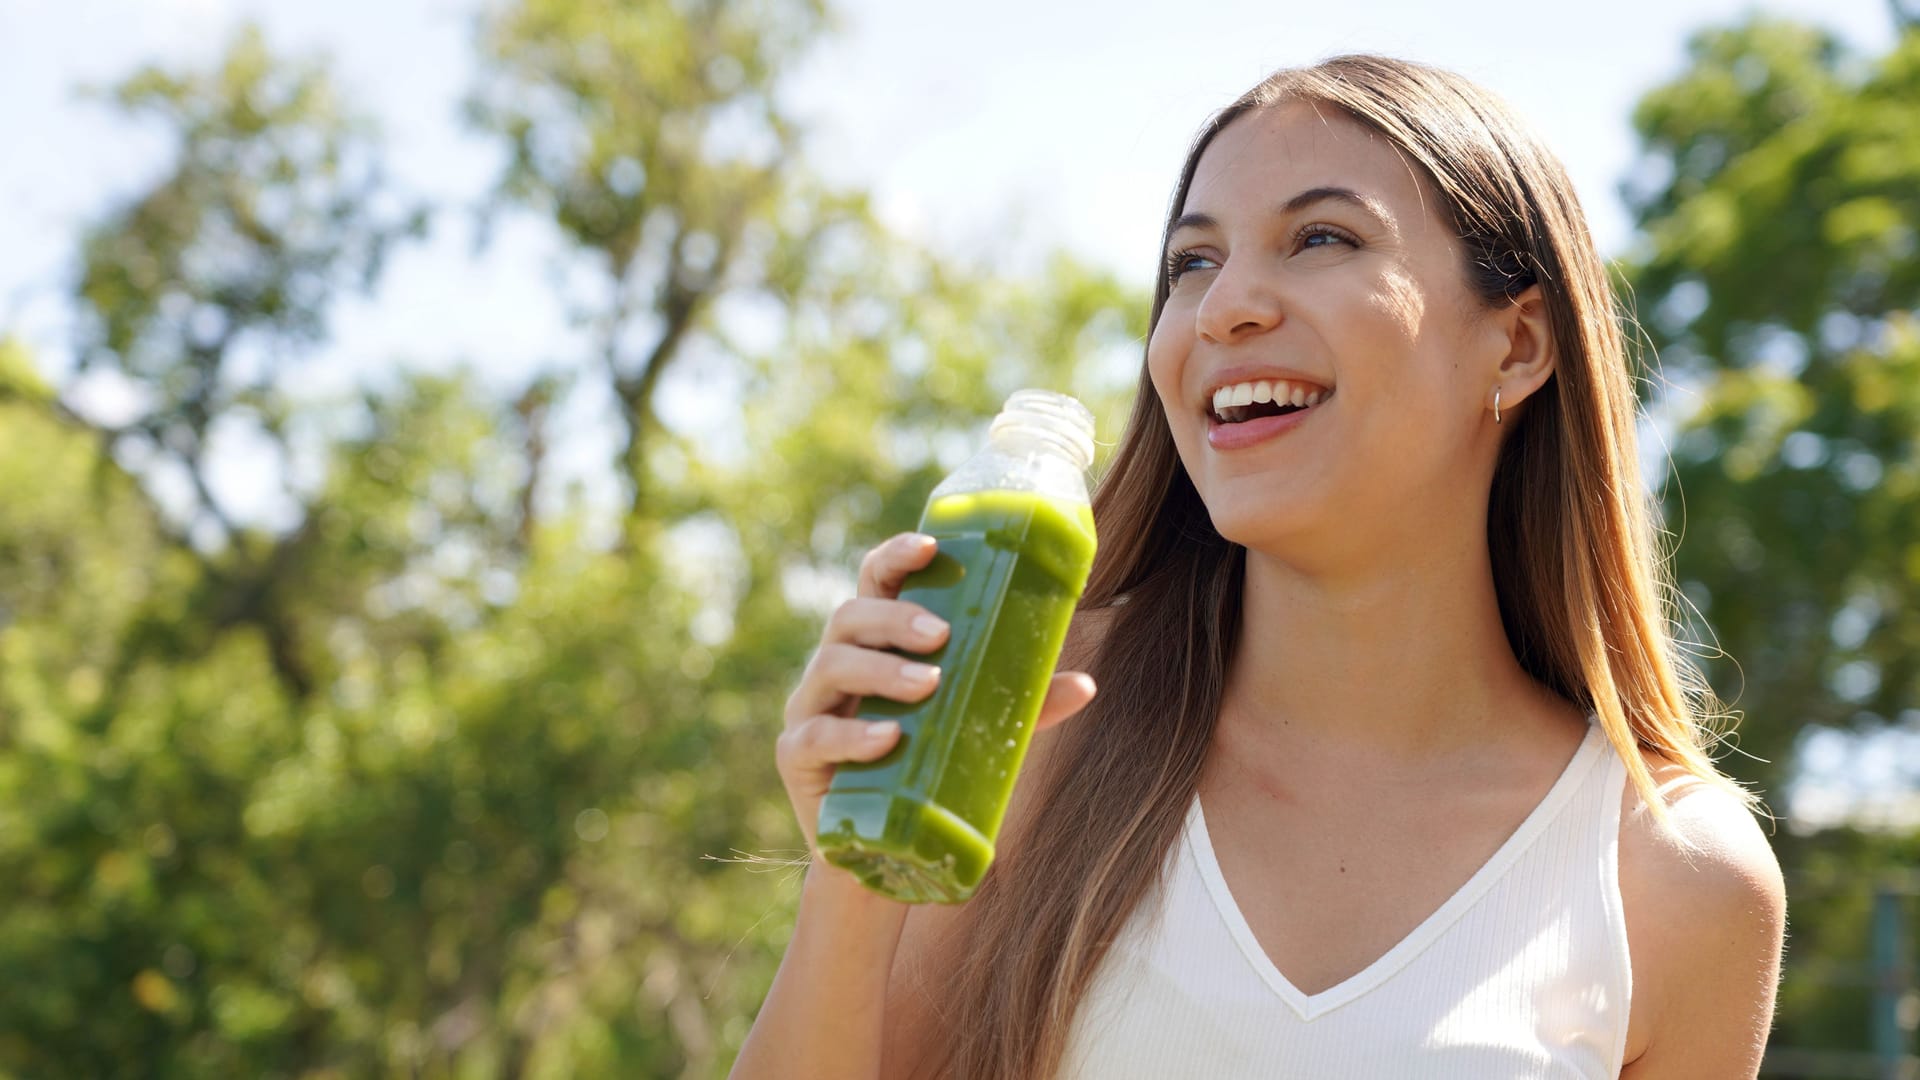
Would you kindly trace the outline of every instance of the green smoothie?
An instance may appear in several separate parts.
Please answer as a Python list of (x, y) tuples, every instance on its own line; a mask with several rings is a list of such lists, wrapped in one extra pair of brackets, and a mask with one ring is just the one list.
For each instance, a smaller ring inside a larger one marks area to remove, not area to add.
[(938, 551), (929, 566), (906, 579), (900, 597), (926, 607), (952, 625), (947, 644), (930, 654), (900, 654), (941, 666), (941, 682), (933, 694), (918, 705), (867, 697), (858, 711), (864, 719), (897, 719), (902, 735), (894, 749), (878, 762), (841, 764), (821, 807), (818, 844), (828, 861), (854, 872), (871, 889), (904, 901), (957, 903), (970, 897), (993, 857), (993, 845), (1073, 613), (1087, 579), (1096, 544), (1090, 507), (1023, 491), (990, 490), (939, 497), (924, 512), (919, 530), (937, 539)]

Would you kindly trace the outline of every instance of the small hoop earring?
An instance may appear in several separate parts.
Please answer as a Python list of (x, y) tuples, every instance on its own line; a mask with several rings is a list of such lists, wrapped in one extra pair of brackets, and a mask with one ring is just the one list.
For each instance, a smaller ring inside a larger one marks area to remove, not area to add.
[(1494, 402), (1494, 413), (1496, 424), (1501, 423), (1500, 412), (1500, 389), (1496, 387)]

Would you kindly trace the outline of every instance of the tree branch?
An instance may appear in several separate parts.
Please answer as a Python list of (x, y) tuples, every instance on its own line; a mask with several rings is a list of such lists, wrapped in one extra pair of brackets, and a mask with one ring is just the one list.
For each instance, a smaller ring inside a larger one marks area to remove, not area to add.
[(678, 355), (686, 337), (703, 307), (720, 291), (745, 228), (748, 209), (774, 187), (784, 155), (739, 196), (734, 207), (719, 217), (728, 226), (716, 236), (716, 250), (711, 266), (695, 275), (686, 265), (684, 248), (690, 231), (680, 227), (669, 246), (667, 264), (660, 290), (659, 306), (665, 326), (637, 375), (628, 378), (618, 368), (615, 355), (618, 325), (611, 330), (607, 355), (616, 395), (628, 430), (620, 461), (631, 483), (632, 498), (627, 513), (627, 532), (630, 537), (643, 519), (647, 505), (644, 454), (659, 423), (651, 404), (661, 378)]
[(519, 554), (524, 557), (531, 547), (536, 518), (535, 504), (546, 455), (545, 424), (552, 397), (552, 388), (546, 378), (535, 380), (515, 402), (514, 409), (524, 430), (527, 474), (519, 493), (518, 506), (519, 519), (514, 542)]
[(702, 302), (718, 280), (718, 273), (708, 275), (705, 280), (689, 286), (683, 258), (687, 231), (683, 228), (677, 231), (670, 246), (658, 307), (663, 323), (662, 331), (636, 375), (622, 372), (617, 357), (617, 340), (625, 317), (617, 318), (609, 328), (607, 358), (615, 394), (627, 431), (619, 462), (631, 485), (626, 534), (628, 543), (645, 516), (648, 499), (645, 452), (658, 423), (651, 401), (665, 372), (677, 356)]

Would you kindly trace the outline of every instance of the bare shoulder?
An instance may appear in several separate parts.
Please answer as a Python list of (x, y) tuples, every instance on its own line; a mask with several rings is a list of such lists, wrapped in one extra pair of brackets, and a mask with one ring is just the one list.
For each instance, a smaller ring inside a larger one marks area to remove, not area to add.
[[(955, 953), (966, 946), (968, 905), (921, 904), (911, 907), (906, 918), (889, 983), (884, 1029), (883, 1076), (920, 1076), (925, 1049), (920, 1035), (941, 1029), (943, 974), (956, 968)], [(996, 845), (1002, 855), (1018, 844), (1034, 811), (1039, 778), (1044, 776), (1057, 746), (1060, 731), (1076, 722), (1070, 719), (1060, 726), (1035, 732), (1016, 782)], [(1080, 609), (1070, 623), (1059, 664), (1060, 671), (1084, 670), (1090, 666), (1113, 615), (1113, 609)]]
[(1626, 909), (1635, 985), (1625, 1080), (1660, 1080), (1669, 1076), (1755, 1076), (1771, 1024), (1786, 922), (1785, 890), (1779, 864), (1760, 822), (1735, 795), (1693, 776), (1680, 766), (1648, 759), (1670, 818), (1664, 828), (1630, 785), (1624, 795), (1620, 850), (1620, 883)]
[(1635, 856), (1641, 868), (1672, 889), (1671, 898), (1678, 905), (1725, 902), (1734, 897), (1775, 891), (1780, 882), (1779, 865), (1760, 821), (1734, 795), (1691, 774), (1681, 766), (1649, 759), (1648, 763), (1669, 813), (1670, 827), (1662, 828), (1636, 791), (1628, 790), (1623, 805), (1622, 854)]

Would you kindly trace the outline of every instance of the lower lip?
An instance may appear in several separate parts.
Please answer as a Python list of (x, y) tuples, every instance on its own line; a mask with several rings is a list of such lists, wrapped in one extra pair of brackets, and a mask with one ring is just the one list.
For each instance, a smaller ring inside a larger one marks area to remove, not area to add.
[(1232, 424), (1224, 423), (1209, 416), (1207, 437), (1210, 446), (1217, 450), (1234, 450), (1262, 443), (1294, 429), (1325, 405), (1322, 403), (1283, 415), (1267, 416)]

